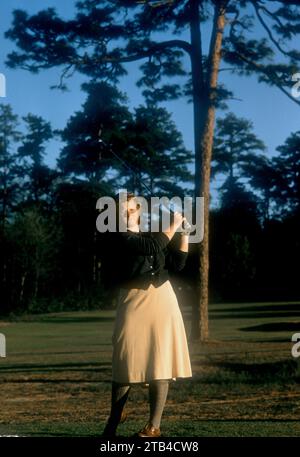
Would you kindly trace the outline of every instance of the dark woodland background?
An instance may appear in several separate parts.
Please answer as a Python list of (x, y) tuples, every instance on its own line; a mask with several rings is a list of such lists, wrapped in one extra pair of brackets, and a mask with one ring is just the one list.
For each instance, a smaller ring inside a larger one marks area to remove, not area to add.
[[(118, 79), (122, 74), (122, 67), (117, 65), (102, 78), (87, 61), (84, 71), (91, 79), (81, 87), (86, 94), (86, 101), (71, 117), (63, 130), (58, 131), (36, 113), (31, 113), (20, 119), (9, 104), (0, 103), (0, 314), (102, 308), (110, 306), (100, 278), (99, 244), (95, 223), (97, 215), (96, 202), (101, 195), (113, 195), (121, 187), (144, 195), (141, 179), (146, 182), (155, 195), (178, 196), (193, 195), (192, 152), (187, 150), (169, 112), (160, 106), (160, 100), (176, 98), (178, 87), (167, 85), (158, 90), (143, 90), (145, 104), (130, 112), (125, 94), (118, 90)], [(210, 301), (241, 301), (290, 300), (299, 299), (300, 217), (300, 131), (292, 132), (270, 157), (265, 153), (266, 147), (261, 139), (257, 137), (250, 120), (236, 117), (223, 103), (223, 116), (217, 118), (212, 165), (212, 181), (220, 176), (225, 179), (218, 193), (218, 207), (211, 210), (210, 235)], [(191, 286), (197, 273), (197, 245), (191, 245), (187, 265), (176, 280)], [(55, 169), (46, 166), (47, 142), (53, 138), (60, 138), (64, 144)], [(32, 44), (19, 26), (29, 19), (18, 14), (8, 36), (24, 49)], [(48, 16), (32, 18), (34, 25), (41, 28), (46, 25), (59, 34), (59, 21), (48, 11)], [(140, 83), (142, 87), (155, 79), (155, 68), (145, 64), (145, 74)], [(109, 150), (108, 145), (138, 171), (135, 176), (115, 158)], [(176, 63), (166, 60), (164, 70), (167, 75), (180, 73)], [(12, 68), (17, 68), (20, 63), (20, 56), (12, 54), (9, 61)], [(103, 126), (103, 146), (97, 142), (99, 125)], [(220, 101), (224, 102), (228, 93), (220, 92)], [(188, 83), (184, 96), (190, 96)]]
[[(0, 143), (1, 215), (0, 241), (1, 245), (0, 285), (1, 314), (22, 311), (34, 312), (92, 308), (106, 306), (106, 293), (100, 279), (99, 245), (95, 224), (97, 213), (95, 208), (97, 199), (102, 195), (113, 195), (121, 185), (144, 195), (144, 190), (139, 181), (96, 141), (100, 120), (105, 125), (104, 136), (116, 152), (140, 170), (142, 179), (151, 176), (147, 181), (155, 191), (155, 195), (189, 195), (192, 191), (176, 183), (192, 180), (188, 167), (192, 154), (185, 149), (180, 135), (165, 109), (154, 106), (139, 107), (134, 113), (130, 113), (116, 87), (109, 84), (99, 83), (86, 85), (87, 99), (81, 110), (73, 115), (62, 132), (53, 132), (50, 124), (32, 113), (20, 120), (8, 105), (0, 105), (0, 123), (2, 134)], [(211, 255), (210, 278), (212, 300), (290, 300), (299, 298), (298, 280), (300, 203), (300, 132), (292, 133), (283, 145), (279, 145), (277, 155), (269, 160), (263, 154), (264, 145), (255, 135), (248, 120), (237, 118), (231, 112), (217, 122), (213, 167), (214, 174), (223, 173), (227, 177), (219, 193), (219, 208), (211, 211)], [(56, 169), (51, 169), (43, 163), (48, 141), (54, 135), (60, 135), (65, 142)], [(197, 267), (197, 245), (191, 244), (188, 263), (179, 276), (192, 283)], [(19, 133), (19, 121), (26, 125), (26, 134)]]

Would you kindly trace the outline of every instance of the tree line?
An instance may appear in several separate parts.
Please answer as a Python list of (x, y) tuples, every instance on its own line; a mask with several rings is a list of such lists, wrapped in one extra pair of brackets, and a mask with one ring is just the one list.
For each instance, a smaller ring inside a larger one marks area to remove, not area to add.
[[(104, 195), (114, 195), (119, 188), (124, 187), (141, 195), (146, 194), (141, 182), (146, 182), (156, 196), (192, 195), (192, 153), (186, 149), (181, 135), (167, 110), (152, 103), (137, 107), (132, 113), (128, 108), (126, 96), (112, 84), (92, 82), (83, 86), (87, 97), (80, 110), (73, 114), (61, 130), (54, 130), (49, 122), (31, 113), (20, 119), (7, 104), (0, 105), (0, 244), (1, 248), (0, 279), (1, 313), (54, 311), (69, 309), (85, 309), (110, 306), (109, 295), (101, 283), (101, 264), (97, 230), (95, 226), (97, 198)], [(218, 189), (217, 206), (211, 210), (211, 274), (211, 300), (269, 300), (298, 298), (297, 273), (297, 260), (299, 252), (300, 164), (300, 132), (292, 133), (270, 158), (266, 153), (266, 145), (254, 134), (252, 122), (228, 112), (216, 122), (211, 181), (222, 182)], [(194, 290), (198, 265), (197, 246), (191, 244), (188, 262), (181, 276)], [(50, 140), (55, 137), (61, 139), (62, 145), (55, 168), (48, 167), (45, 162)], [(127, 169), (111, 152), (111, 148), (133, 168)], [(98, 141), (99, 124), (102, 130), (103, 143)]]
[[(298, 38), (300, 18), (299, 2), (295, 0), (264, 1), (260, 0), (166, 0), (155, 2), (148, 0), (83, 0), (74, 3), (74, 13), (72, 18), (61, 18), (53, 7), (31, 15), (23, 10), (15, 10), (11, 27), (4, 36), (14, 42), (17, 48), (8, 55), (7, 64), (10, 68), (21, 68), (35, 73), (52, 68), (61, 68), (61, 77), (56, 87), (62, 90), (66, 88), (67, 79), (78, 72), (95, 81), (116, 83), (129, 72), (126, 67), (127, 62), (140, 62), (140, 72), (137, 76), (137, 85), (141, 88), (148, 107), (166, 100), (182, 99), (193, 103), (194, 153), (194, 197), (204, 197), (204, 238), (195, 255), (198, 259), (196, 283), (196, 304), (193, 310), (193, 339), (205, 340), (209, 337), (208, 318), (208, 307), (210, 259), (210, 215), (209, 206), (216, 110), (226, 108), (226, 102), (234, 98), (233, 92), (223, 84), (221, 76), (225, 71), (240, 76), (255, 76), (258, 82), (280, 91), (294, 103), (300, 103), (291, 93), (291, 75), (298, 72), (300, 57), (299, 51), (294, 45)], [(284, 191), (289, 194), (290, 188)]]

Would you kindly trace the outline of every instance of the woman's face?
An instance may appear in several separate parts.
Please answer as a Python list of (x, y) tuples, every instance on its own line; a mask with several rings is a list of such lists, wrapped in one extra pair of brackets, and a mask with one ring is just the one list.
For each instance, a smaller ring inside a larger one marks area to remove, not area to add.
[(131, 198), (130, 200), (123, 203), (122, 206), (122, 217), (124, 218), (128, 228), (138, 225), (138, 223), (140, 215), (140, 204), (136, 202), (135, 198)]

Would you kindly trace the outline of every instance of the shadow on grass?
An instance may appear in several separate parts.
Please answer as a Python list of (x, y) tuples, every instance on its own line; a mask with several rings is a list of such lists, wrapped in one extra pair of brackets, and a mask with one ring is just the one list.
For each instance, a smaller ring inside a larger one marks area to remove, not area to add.
[(300, 318), (300, 314), (298, 313), (284, 312), (272, 312), (266, 313), (268, 312), (262, 312), (258, 309), (257, 308), (255, 312), (247, 313), (243, 313), (237, 312), (233, 312), (227, 313), (227, 311), (223, 310), (223, 314), (214, 315), (214, 311), (209, 311), (210, 319), (213, 320), (220, 320), (227, 319), (231, 320), (238, 319), (251, 319), (272, 318), (276, 317), (277, 318), (282, 317), (284, 318), (289, 317), (293, 317)]
[(210, 382), (219, 383), (228, 382), (239, 383), (241, 382), (253, 384), (257, 384), (288, 382), (299, 381), (300, 377), (299, 366), (295, 360), (285, 360), (285, 361), (257, 363), (220, 362), (213, 364), (224, 371), (209, 376), (207, 380)]
[(49, 373), (53, 372), (72, 371), (78, 372), (85, 371), (90, 371), (97, 372), (106, 371), (111, 368), (111, 362), (99, 362), (95, 363), (91, 362), (84, 362), (80, 363), (76, 363), (56, 364), (49, 364), (45, 365), (37, 364), (26, 364), (10, 366), (0, 366), (0, 373), (5, 373), (28, 372), (32, 373), (36, 372), (39, 373), (44, 372)]
[[(94, 380), (84, 378), (82, 379), (74, 379), (74, 380), (67, 378), (54, 379), (44, 378), (36, 378), (32, 379), (33, 378), (24, 380), (20, 379), (16, 379), (5, 381), (7, 380), (0, 380), (0, 384), (12, 383), (17, 384), (33, 384), (37, 383), (58, 384), (78, 384), (82, 383), (87, 384), (98, 384), (99, 386), (100, 381), (94, 379)], [(108, 380), (101, 380), (101, 385), (106, 384), (110, 385), (111, 384), (111, 380), (107, 379)]]
[(79, 318), (73, 316), (67, 317), (49, 317), (51, 316), (39, 319), (25, 320), (25, 318), (22, 322), (27, 324), (28, 323), (35, 323), (44, 324), (55, 323), (61, 324), (78, 323), (82, 324), (83, 323), (97, 323), (112, 322), (116, 319), (113, 317), (90, 317), (86, 316), (86, 317), (82, 316), (78, 317)]
[[(233, 436), (299, 436), (300, 433), (299, 420), (279, 420), (271, 418), (269, 420), (263, 419), (213, 419), (183, 420), (179, 418), (175, 421), (169, 421), (165, 419), (162, 423), (162, 437), (182, 437)], [(34, 423), (26, 425), (22, 424), (0, 428), (0, 432), (13, 434), (16, 430), (19, 436), (50, 437), (75, 437), (90, 438), (94, 437), (101, 440), (101, 434), (104, 427), (104, 422), (94, 423), (56, 423), (45, 426), (38, 423)], [(120, 426), (117, 432), (117, 439), (128, 438), (136, 439), (131, 436), (142, 426), (142, 422), (137, 420)], [(107, 441), (103, 437), (103, 442)]]
[(278, 332), (283, 331), (300, 332), (300, 322), (279, 322), (275, 323), (268, 323), (252, 326), (239, 328), (240, 331), (247, 331), (245, 332), (257, 331)]
[[(238, 309), (238, 312), (242, 313), (247, 312), (255, 312), (255, 313), (263, 311), (275, 312), (280, 311), (298, 311), (298, 316), (300, 313), (300, 303), (296, 303), (294, 304), (281, 304), (261, 305), (257, 304), (259, 305), (244, 306), (241, 304)], [(215, 312), (237, 312), (237, 308), (216, 308), (212, 311)]]
[[(251, 342), (260, 343), (289, 343), (291, 342), (291, 338), (290, 337), (286, 338), (288, 337), (267, 337), (263, 339), (261, 339), (251, 338)], [(259, 352), (261, 351), (256, 351)]]

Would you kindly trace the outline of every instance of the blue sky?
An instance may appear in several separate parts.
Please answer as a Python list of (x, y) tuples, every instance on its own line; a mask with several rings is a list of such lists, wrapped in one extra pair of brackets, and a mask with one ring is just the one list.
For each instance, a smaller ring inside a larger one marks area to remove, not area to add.
[[(7, 98), (1, 98), (0, 102), (11, 104), (15, 113), (22, 117), (30, 112), (37, 114), (50, 121), (54, 128), (62, 128), (74, 111), (79, 110), (85, 98), (85, 93), (81, 91), (80, 85), (85, 79), (82, 75), (75, 74), (68, 82), (69, 92), (64, 93), (60, 91), (48, 89), (52, 85), (58, 82), (60, 73), (58, 68), (44, 71), (36, 75), (22, 70), (9, 70), (4, 64), (7, 53), (15, 48), (13, 43), (4, 38), (3, 34), (10, 26), (12, 19), (12, 11), (17, 8), (24, 9), (30, 13), (35, 13), (48, 7), (55, 7), (60, 15), (64, 17), (71, 17), (75, 9), (75, 0), (42, 0), (2, 0), (0, 4), (0, 35), (1, 39), (0, 56), (0, 72), (5, 75), (7, 82)], [(223, 71), (220, 75), (220, 81), (233, 91), (236, 99), (229, 102), (229, 109), (239, 116), (249, 119), (253, 122), (255, 134), (264, 141), (268, 149), (266, 154), (273, 155), (277, 146), (283, 143), (289, 134), (300, 129), (300, 107), (279, 91), (264, 84), (258, 84), (256, 77), (239, 77)], [(193, 150), (193, 130), (192, 105), (183, 100), (164, 103), (182, 134), (186, 148)], [(139, 75), (138, 67), (142, 62), (127, 64), (128, 75), (121, 80), (120, 89), (126, 92), (129, 98), (129, 105), (132, 109), (143, 102), (141, 90), (134, 85)], [(55, 166), (55, 162), (61, 146), (58, 142), (52, 141), (47, 150), (46, 162), (51, 166)], [(207, 25), (203, 30), (204, 44), (207, 48), (205, 37), (210, 35), (210, 29)], [(217, 116), (224, 116), (224, 112), (219, 112)], [(257, 28), (255, 32), (260, 34), (261, 30)]]

